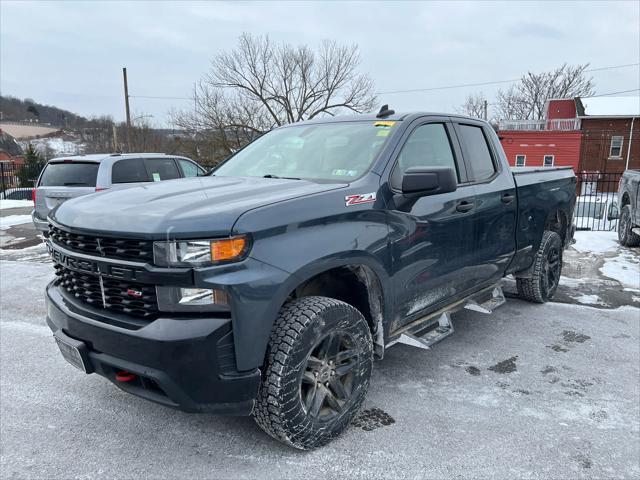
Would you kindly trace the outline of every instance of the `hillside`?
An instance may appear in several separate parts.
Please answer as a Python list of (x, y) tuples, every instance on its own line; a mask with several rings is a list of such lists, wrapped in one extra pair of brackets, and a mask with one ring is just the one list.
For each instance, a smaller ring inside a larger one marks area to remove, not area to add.
[(73, 129), (85, 127), (92, 122), (84, 117), (54, 106), (46, 105), (27, 99), (22, 100), (11, 96), (0, 96), (0, 110), (2, 113), (1, 119), (6, 122), (17, 121), (33, 121), (37, 120), (41, 124), (48, 124), (55, 127)]

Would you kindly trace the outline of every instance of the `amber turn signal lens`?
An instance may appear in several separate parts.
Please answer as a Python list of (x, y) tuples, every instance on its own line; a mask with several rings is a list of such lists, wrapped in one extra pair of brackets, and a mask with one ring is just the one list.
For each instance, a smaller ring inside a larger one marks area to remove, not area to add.
[(218, 261), (223, 261), (235, 259), (243, 253), (246, 245), (246, 237), (235, 237), (227, 239), (211, 241), (211, 260), (215, 262)]

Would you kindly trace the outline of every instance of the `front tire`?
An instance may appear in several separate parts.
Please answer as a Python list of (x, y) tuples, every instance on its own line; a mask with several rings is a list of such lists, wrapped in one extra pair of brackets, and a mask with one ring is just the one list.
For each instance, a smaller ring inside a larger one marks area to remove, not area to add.
[(271, 334), (267, 353), (266, 366), (253, 415), (256, 422), (263, 430), (276, 439), (297, 448), (307, 450), (325, 445), (344, 431), (361, 406), (368, 388), (373, 362), (373, 351), (371, 335), (367, 322), (359, 311), (347, 303), (324, 297), (314, 296), (293, 300), (283, 306), (275, 323)]
[(528, 301), (538, 303), (544, 303), (550, 300), (554, 295), (559, 283), (562, 267), (562, 239), (557, 233), (550, 231), (544, 231), (541, 243), (535, 257), (530, 278), (516, 278), (518, 293), (520, 297)]
[(627, 247), (635, 247), (640, 245), (640, 236), (632, 232), (632, 213), (630, 205), (625, 205), (621, 211), (618, 223), (618, 236), (620, 244)]

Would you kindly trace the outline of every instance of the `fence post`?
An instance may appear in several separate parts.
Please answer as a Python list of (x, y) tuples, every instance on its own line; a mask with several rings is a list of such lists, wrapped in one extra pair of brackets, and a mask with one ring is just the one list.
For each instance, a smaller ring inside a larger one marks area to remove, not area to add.
[(4, 196), (6, 190), (5, 183), (5, 177), (4, 162), (0, 162), (0, 183), (1, 181), (3, 195), (1, 196)]

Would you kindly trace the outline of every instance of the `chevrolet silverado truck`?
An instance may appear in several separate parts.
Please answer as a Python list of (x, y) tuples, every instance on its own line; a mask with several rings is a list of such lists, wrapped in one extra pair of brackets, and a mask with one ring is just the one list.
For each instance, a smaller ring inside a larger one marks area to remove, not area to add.
[(423, 113), (400, 114), (384, 108), (377, 114), (307, 121), (280, 127), (256, 139), (206, 176), (139, 186), (121, 191), (97, 193), (62, 204), (49, 215), (48, 245), (57, 276), (46, 288), (47, 320), (63, 356), (82, 371), (102, 375), (127, 392), (183, 411), (252, 416), (271, 437), (297, 448), (310, 449), (326, 444), (345, 429), (362, 404), (369, 384), (374, 358), (382, 358), (386, 349), (397, 342), (427, 348), (453, 332), (450, 313), (463, 307), (486, 313), (505, 301), (500, 287), (503, 276), (515, 276), (519, 295), (533, 302), (545, 302), (554, 295), (561, 275), (563, 249), (571, 240), (576, 181), (571, 168), (522, 168), (511, 171), (494, 130), (485, 122), (461, 116)]
[(640, 170), (627, 170), (623, 174), (620, 180), (618, 195), (618, 203), (620, 210), (620, 217), (618, 221), (618, 237), (621, 245), (629, 247), (635, 247), (640, 246)]

